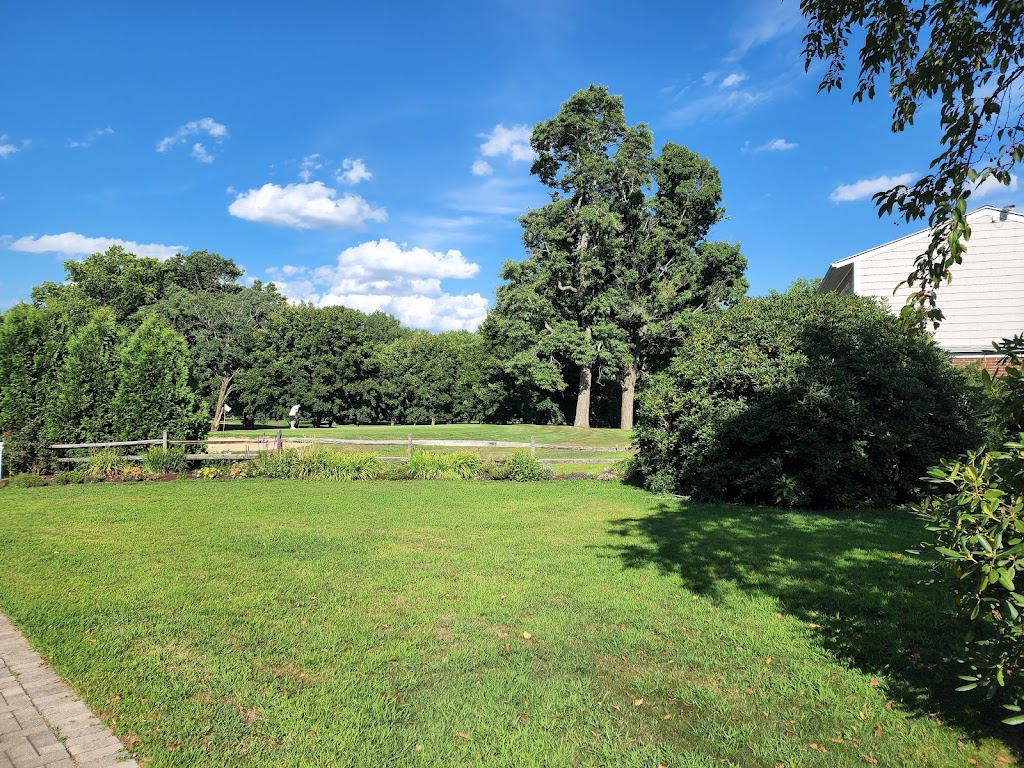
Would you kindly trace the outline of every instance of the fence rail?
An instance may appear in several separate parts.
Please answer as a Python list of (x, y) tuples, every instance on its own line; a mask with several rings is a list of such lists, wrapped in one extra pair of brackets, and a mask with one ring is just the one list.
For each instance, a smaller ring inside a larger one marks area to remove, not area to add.
[[(185, 459), (191, 461), (242, 461), (256, 458), (253, 453), (246, 454), (232, 453), (207, 453), (205, 454), (186, 454)], [(597, 464), (612, 463), (614, 459), (588, 458), (539, 458), (537, 463), (546, 464)], [(64, 457), (55, 459), (58, 463), (67, 464), (85, 463), (89, 461), (89, 457)], [(378, 461), (393, 462), (409, 462), (409, 456), (377, 456)], [(141, 461), (145, 458), (140, 455), (126, 455), (120, 458), (130, 461)], [(503, 460), (495, 460), (495, 464), (502, 464)]]
[[(316, 445), (406, 446), (406, 456), (377, 456), (380, 461), (409, 461), (415, 446), (441, 447), (502, 448), (529, 449), (533, 456), (538, 446), (532, 437), (530, 443), (501, 441), (420, 439), (414, 440), (411, 433), (406, 440), (394, 439), (365, 440), (332, 438), (285, 437), (279, 429), (275, 437), (195, 440), (169, 440), (166, 430), (161, 439), (94, 443), (55, 444), (48, 447), (55, 450), (99, 449), (142, 446), (161, 446), (166, 450), (169, 446), (186, 445), (222, 445), (257, 444), (256, 448), (247, 447), (244, 453), (226, 451), (186, 454), (185, 459), (191, 461), (232, 461), (252, 459), (257, 454), (280, 449), (283, 442)], [(622, 447), (604, 447), (557, 444), (542, 444), (540, 448), (552, 450), (569, 450), (581, 452), (622, 452), (629, 449)], [(548, 464), (587, 464), (612, 460), (597, 458), (540, 458), (538, 462)], [(57, 463), (71, 464), (87, 462), (89, 457), (58, 457)], [(124, 459), (138, 461), (145, 457), (139, 455), (125, 455)]]

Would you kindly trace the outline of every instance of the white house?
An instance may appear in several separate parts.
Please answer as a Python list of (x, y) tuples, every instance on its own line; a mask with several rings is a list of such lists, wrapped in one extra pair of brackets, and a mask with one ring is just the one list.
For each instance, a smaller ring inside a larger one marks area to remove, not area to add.
[[(991, 356), (993, 341), (1024, 332), (1024, 214), (985, 205), (966, 216), (972, 232), (962, 264), (954, 266), (952, 282), (942, 285), (938, 292), (938, 302), (945, 318), (935, 333), (936, 342), (957, 361)], [(924, 230), (835, 262), (829, 268), (818, 290), (871, 296), (886, 300), (897, 313), (911, 292), (905, 284), (894, 295), (894, 290), (913, 270), (916, 257), (926, 251), (930, 238), (930, 230)]]

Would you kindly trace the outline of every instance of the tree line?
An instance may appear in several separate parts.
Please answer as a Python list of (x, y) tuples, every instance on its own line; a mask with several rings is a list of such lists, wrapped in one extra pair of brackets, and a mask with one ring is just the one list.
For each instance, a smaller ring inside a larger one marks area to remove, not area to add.
[(35, 286), (30, 299), (0, 316), (0, 427), (17, 447), (23, 467), (37, 463), (47, 442), (149, 438), (167, 428), (179, 439), (218, 429), (228, 407), (248, 426), (281, 418), (290, 404), (302, 403), (304, 416), (321, 425), (344, 423), (527, 422), (632, 427), (637, 384), (666, 365), (690, 318), (729, 306), (746, 292), (745, 261), (736, 245), (707, 241), (708, 232), (723, 216), (721, 177), (710, 161), (680, 145), (667, 143), (657, 155), (649, 128), (626, 123), (622, 99), (593, 85), (571, 96), (554, 118), (537, 124), (530, 140), (537, 156), (530, 172), (551, 190), (551, 203), (521, 216), (526, 258), (504, 263), (495, 305), (478, 331), (434, 333), (404, 329), (394, 317), (336, 306), (290, 305), (272, 284), (242, 282), (243, 272), (231, 259), (203, 250), (161, 261), (129, 254), (119, 247), (65, 263), (66, 280)]

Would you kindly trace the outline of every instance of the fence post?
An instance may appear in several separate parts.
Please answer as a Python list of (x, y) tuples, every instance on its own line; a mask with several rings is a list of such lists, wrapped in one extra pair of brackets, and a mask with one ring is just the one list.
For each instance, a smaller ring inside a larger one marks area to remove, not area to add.
[(162, 443), (162, 447), (165, 454), (168, 450), (168, 431), (165, 429), (163, 432)]
[(535, 457), (535, 438), (531, 435), (530, 442), (530, 453), (531, 457)]
[(276, 447), (279, 452), (283, 451), (282, 430), (279, 428), (277, 431), (276, 443)]
[(413, 447), (413, 443), (412, 434), (408, 434), (407, 450), (407, 454), (408, 458), (412, 459)]

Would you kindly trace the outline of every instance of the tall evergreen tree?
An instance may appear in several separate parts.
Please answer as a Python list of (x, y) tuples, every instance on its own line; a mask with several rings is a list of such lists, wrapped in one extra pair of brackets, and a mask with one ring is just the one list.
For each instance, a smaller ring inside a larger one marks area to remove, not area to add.
[(56, 367), (59, 363), (60, 353), (47, 312), (27, 304), (18, 304), (3, 314), (0, 324), (0, 433), (5, 444), (5, 462), (8, 468), (21, 471), (39, 469), (43, 458), (45, 441), (43, 430), (47, 400), (54, 389)]
[[(689, 314), (737, 301), (748, 288), (743, 273), (747, 265), (737, 246), (705, 240), (710, 230), (723, 216), (721, 179), (716, 168), (706, 159), (678, 144), (667, 143), (660, 154), (645, 164), (641, 154), (651, 143), (637, 144), (631, 163), (620, 163), (622, 192), (620, 196), (625, 244), (615, 266), (614, 292), (617, 309), (616, 320), (625, 335), (620, 425), (625, 430), (633, 427), (635, 389), (640, 376), (667, 362), (671, 345), (680, 338)], [(655, 192), (648, 197), (642, 190), (652, 179)]]
[(117, 388), (117, 379), (122, 331), (116, 322), (113, 310), (103, 307), (95, 311), (90, 320), (69, 339), (63, 361), (57, 371), (54, 389), (47, 404), (45, 436), (54, 442), (98, 442), (112, 439), (115, 433), (112, 404)]
[(528, 256), (522, 263), (505, 263), (495, 306), (481, 330), (492, 352), (490, 376), (517, 390), (532, 390), (535, 406), (555, 407), (567, 373), (579, 372), (574, 424), (590, 426), (590, 403), (595, 369), (617, 376), (621, 384), (621, 425), (632, 428), (636, 383), (680, 333), (686, 314), (730, 302), (745, 293), (745, 262), (737, 247), (705, 241), (711, 227), (723, 217), (719, 173), (707, 160), (678, 145), (668, 143), (658, 157), (653, 156), (653, 138), (646, 125), (627, 126), (621, 99), (597, 85), (572, 95), (555, 118), (536, 125), (530, 141), (538, 156), (531, 170), (552, 190), (552, 202), (521, 217)]
[(207, 426), (207, 413), (191, 371), (191, 360), (185, 339), (157, 315), (149, 315), (123, 345), (117, 374), (118, 384), (112, 403), (112, 410), (118, 436), (123, 440), (150, 439), (160, 435), (165, 428), (173, 439), (193, 438), (204, 433)]
[(540, 297), (535, 307), (542, 313), (536, 318), (547, 337), (536, 341), (536, 351), (542, 359), (545, 352), (560, 366), (571, 362), (579, 371), (574, 425), (589, 428), (594, 366), (610, 362), (610, 347), (619, 337), (607, 299), (608, 269), (621, 245), (621, 221), (614, 204), (618, 186), (615, 153), (627, 130), (621, 97), (610, 95), (605, 87), (592, 86), (571, 96), (556, 116), (535, 126), (530, 142), (538, 156), (530, 171), (552, 190), (552, 202), (542, 208), (529, 211), (522, 218), (524, 244), (530, 256), (530, 264), (522, 269), (508, 268), (502, 273), (520, 285), (505, 291), (506, 295), (523, 289)]

